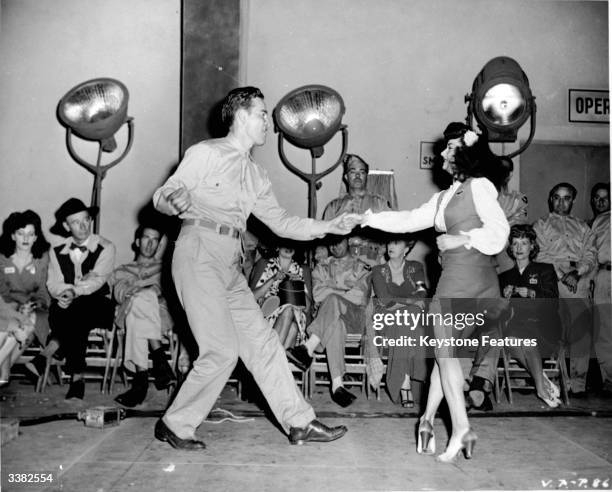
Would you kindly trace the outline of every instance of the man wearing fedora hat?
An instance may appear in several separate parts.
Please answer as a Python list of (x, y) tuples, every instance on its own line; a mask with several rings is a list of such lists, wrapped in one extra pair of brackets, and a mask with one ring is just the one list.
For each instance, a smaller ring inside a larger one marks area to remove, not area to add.
[(56, 224), (49, 229), (53, 233), (67, 237), (63, 242), (51, 249), (47, 285), (52, 301), (49, 311), (49, 322), (51, 329), (50, 343), (47, 348), (28, 365), (31, 372), (41, 374), (44, 369), (47, 357), (51, 356), (57, 346), (66, 361), (65, 370), (71, 377), (71, 384), (65, 399), (77, 398), (82, 399), (84, 395), (84, 383), (82, 375), (86, 367), (85, 356), (89, 332), (94, 328), (108, 328), (112, 326), (114, 312), (107, 282), (113, 270), (115, 255), (115, 246), (105, 238), (92, 233), (91, 228), (92, 219), (98, 212), (98, 207), (88, 207), (78, 198), (70, 198), (60, 206), (55, 214)]

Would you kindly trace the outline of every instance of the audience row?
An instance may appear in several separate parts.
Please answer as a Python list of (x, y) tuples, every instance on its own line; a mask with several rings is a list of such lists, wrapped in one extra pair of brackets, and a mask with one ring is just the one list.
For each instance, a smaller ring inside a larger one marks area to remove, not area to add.
[[(143, 402), (147, 394), (149, 357), (156, 388), (163, 389), (177, 381), (160, 341), (172, 332), (173, 323), (161, 277), (167, 238), (157, 222), (141, 223), (134, 237), (135, 261), (115, 268), (115, 245), (92, 231), (92, 220), (99, 211), (72, 197), (59, 207), (51, 232), (66, 238), (52, 249), (44, 237), (39, 216), (31, 210), (13, 213), (5, 220), (0, 245), (0, 380), (7, 384), (11, 366), (29, 344), (36, 342), (42, 349), (26, 366), (34, 379), (42, 375), (51, 356), (64, 362), (64, 369), (72, 378), (66, 398), (83, 398), (85, 389), (83, 378), (88, 335), (93, 328), (110, 329), (114, 323), (125, 331), (124, 367), (133, 375), (130, 389), (115, 399), (129, 408)], [(326, 352), (333, 401), (344, 407), (350, 405), (356, 397), (345, 388), (345, 342), (349, 333), (361, 335), (371, 381), (381, 381), (383, 357), (387, 360), (386, 383), (391, 399), (405, 407), (415, 406), (414, 385), (426, 384), (428, 348), (391, 343), (381, 348), (374, 338), (399, 340), (427, 335), (427, 326), (421, 322), (408, 328), (401, 322), (386, 322), (383, 330), (373, 326), (373, 319), (399, 320), (396, 313), (415, 318), (426, 313), (430, 283), (423, 264), (408, 258), (416, 239), (409, 235), (373, 235), (371, 231), (361, 230), (347, 238), (332, 239), (312, 247), (314, 269), (293, 257), (301, 246), (281, 239), (269, 257), (260, 257), (251, 267), (249, 284), (266, 317), (287, 350), (287, 357), (299, 368), (307, 371), (316, 352)], [(591, 345), (600, 363), (605, 394), (612, 394), (612, 342), (610, 334), (610, 218), (609, 185), (598, 183), (591, 193), (595, 216), (590, 226), (570, 214), (577, 190), (569, 183), (561, 183), (552, 188), (549, 198), (550, 214), (528, 226), (526, 197), (507, 188), (513, 163), (506, 159), (507, 173), (498, 199), (512, 227), (506, 253), (498, 255), (501, 297), (511, 301), (499, 309), (500, 313), (472, 336), (527, 338), (537, 336), (541, 342), (560, 340), (569, 348), (571, 393), (576, 397), (584, 396)], [(323, 213), (330, 217), (346, 211), (361, 212), (374, 207), (375, 211), (390, 209), (390, 201), (367, 191), (368, 166), (359, 156), (349, 155), (344, 163), (348, 194), (332, 202)], [(475, 408), (486, 410), (493, 408), (489, 396), (497, 370), (500, 348), (480, 346), (466, 355), (469, 401)], [(543, 347), (509, 347), (508, 352), (531, 373), (538, 397), (554, 408), (560, 404), (558, 388), (546, 377), (542, 369)], [(557, 298), (573, 300), (558, 304)]]

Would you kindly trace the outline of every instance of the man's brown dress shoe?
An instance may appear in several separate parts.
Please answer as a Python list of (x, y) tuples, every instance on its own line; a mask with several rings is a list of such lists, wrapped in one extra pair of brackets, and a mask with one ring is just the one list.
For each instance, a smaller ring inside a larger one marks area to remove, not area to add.
[(155, 426), (155, 437), (162, 442), (167, 442), (176, 449), (195, 451), (205, 449), (205, 444), (203, 441), (194, 439), (182, 439), (175, 435), (165, 424), (162, 419), (159, 419)]
[(289, 439), (291, 443), (300, 445), (306, 442), (329, 442), (340, 438), (348, 431), (347, 427), (343, 425), (335, 427), (329, 427), (315, 419), (309, 423), (306, 427), (300, 428), (292, 427), (290, 430)]

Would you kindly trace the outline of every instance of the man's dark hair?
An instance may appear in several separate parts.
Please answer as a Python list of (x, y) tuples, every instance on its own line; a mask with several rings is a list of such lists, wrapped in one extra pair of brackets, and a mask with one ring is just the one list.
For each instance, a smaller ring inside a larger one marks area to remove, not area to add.
[(592, 187), (591, 192), (591, 200), (595, 197), (597, 192), (600, 190), (604, 190), (608, 192), (608, 195), (610, 195), (610, 183), (598, 182)]
[(552, 188), (549, 193), (548, 199), (551, 200), (556, 191), (560, 188), (565, 188), (569, 189), (572, 194), (572, 198), (574, 201), (577, 195), (577, 190), (574, 186), (569, 183), (565, 182), (561, 182), (563, 183), (559, 183)]
[(152, 222), (146, 223), (141, 223), (136, 230), (134, 238), (136, 240), (141, 238), (143, 234), (145, 229), (150, 229), (154, 230), (158, 232), (161, 238), (164, 234), (164, 228), (161, 224), (157, 224)]
[(242, 87), (231, 90), (224, 99), (222, 107), (222, 123), (229, 129), (233, 123), (235, 114), (240, 108), (248, 110), (251, 106), (252, 100), (257, 98), (264, 99), (262, 92), (258, 88), (250, 86)]
[(349, 165), (353, 160), (357, 160), (360, 162), (364, 164), (366, 173), (366, 175), (369, 171), (369, 166), (367, 162), (362, 158), (358, 155), (354, 154), (345, 154), (344, 158), (343, 159), (343, 174), (347, 174), (348, 172)]

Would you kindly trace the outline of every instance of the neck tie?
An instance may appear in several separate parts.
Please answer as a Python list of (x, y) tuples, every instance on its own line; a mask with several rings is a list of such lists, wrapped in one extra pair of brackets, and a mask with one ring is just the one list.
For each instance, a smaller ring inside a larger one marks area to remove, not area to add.
[(77, 249), (81, 251), (81, 253), (85, 253), (87, 251), (87, 247), (85, 246), (80, 246), (74, 243), (73, 242), (70, 246), (70, 249), (73, 250)]

